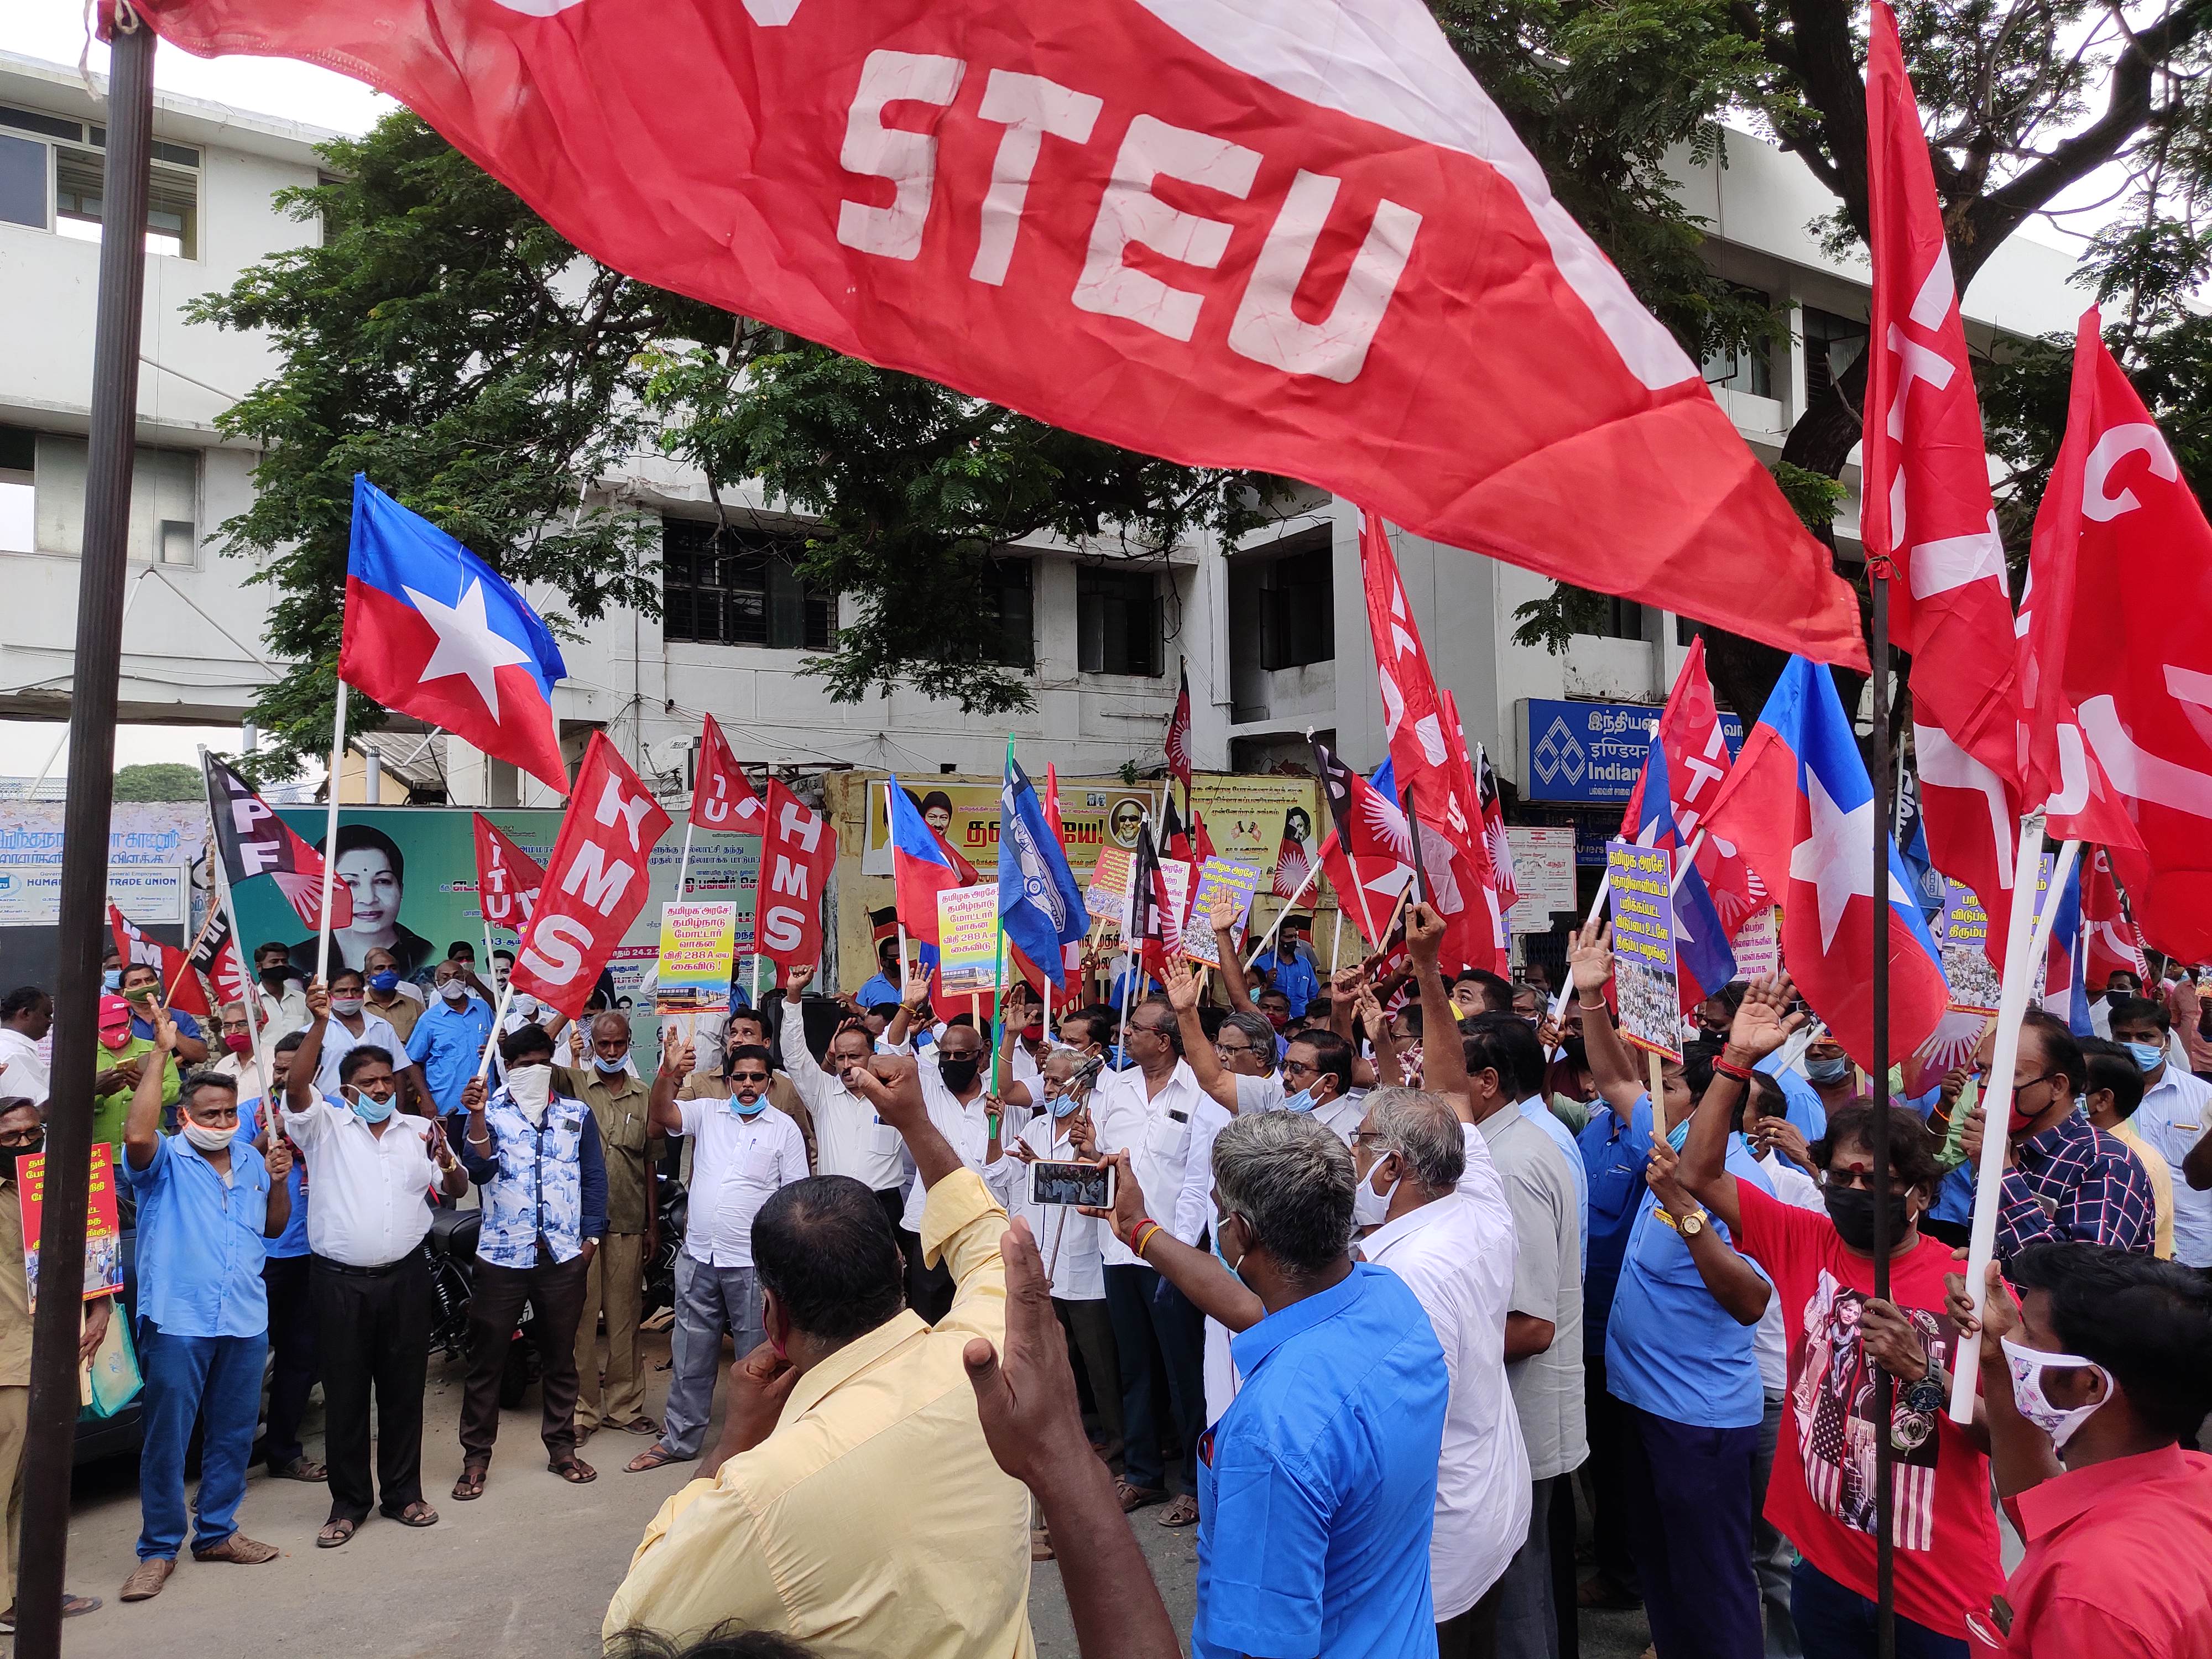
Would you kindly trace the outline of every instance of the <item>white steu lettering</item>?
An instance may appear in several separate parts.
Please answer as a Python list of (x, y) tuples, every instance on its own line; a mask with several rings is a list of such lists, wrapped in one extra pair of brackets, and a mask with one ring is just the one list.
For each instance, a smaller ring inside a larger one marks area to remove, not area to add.
[(1419, 214), (1387, 199), (1379, 200), (1370, 227), (1325, 321), (1310, 325), (1294, 313), (1292, 302), (1340, 188), (1339, 179), (1300, 169), (1255, 264), (1227, 338), (1231, 349), (1252, 360), (1294, 374), (1313, 374), (1346, 384), (1356, 379), (1404, 270), (1422, 219)]
[(981, 207), (977, 252), (969, 274), (973, 280), (996, 286), (1006, 281), (1030, 185), (1046, 134), (1079, 144), (1088, 140), (1103, 106), (1102, 99), (1068, 88), (1042, 77), (994, 69), (989, 75), (980, 111), (982, 118), (1006, 125), (994, 159), (992, 183)]
[(838, 241), (864, 252), (908, 261), (919, 257), (933, 190), (937, 149), (935, 132), (886, 128), (880, 118), (886, 105), (906, 100), (949, 106), (964, 76), (966, 63), (955, 58), (877, 50), (868, 54), (851, 109), (839, 162), (848, 173), (890, 179), (895, 187), (890, 204), (880, 208), (846, 199), (840, 202)]
[(1219, 266), (1233, 228), (1226, 222), (1199, 216), (1171, 207), (1152, 192), (1153, 181), (1163, 175), (1241, 199), (1248, 197), (1262, 157), (1255, 150), (1140, 114), (1133, 120), (1123, 139), (1094, 222), (1085, 264), (1072, 297), (1079, 310), (1124, 318), (1187, 343), (1194, 334), (1204, 296), (1171, 286), (1125, 263), (1127, 247), (1133, 241), (1170, 260), (1209, 270)]

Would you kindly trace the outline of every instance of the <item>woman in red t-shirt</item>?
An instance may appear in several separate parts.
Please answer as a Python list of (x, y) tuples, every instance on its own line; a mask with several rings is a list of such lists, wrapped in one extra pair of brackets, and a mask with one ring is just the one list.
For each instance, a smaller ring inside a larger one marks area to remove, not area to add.
[(1918, 1231), (1940, 1178), (1933, 1139), (1916, 1113), (1892, 1108), (1889, 1133), (1889, 1300), (1875, 1298), (1869, 1104), (1838, 1110), (1811, 1154), (1821, 1170), (1827, 1216), (1790, 1207), (1729, 1175), (1723, 1165), (1729, 1120), (1753, 1064), (1777, 1048), (1802, 1017), (1784, 1018), (1792, 991), (1787, 979), (1754, 983), (1738, 1012), (1712, 1083), (1694, 1115), (1677, 1176), (1726, 1226), (1737, 1248), (1768, 1272), (1784, 1313), (1789, 1365), (1789, 1401), (1764, 1515), (1796, 1546), (1802, 1559), (1793, 1580), (1793, 1611), (1807, 1659), (1859, 1659), (1874, 1650), (1876, 1590), (1875, 1375), (1891, 1375), (1896, 1651), (1901, 1659), (1965, 1659), (1967, 1616), (2002, 1585), (1997, 1527), (1989, 1497), (1988, 1435), (1980, 1414), (1964, 1430), (1947, 1416), (1956, 1331), (1948, 1317), (1944, 1276), (1955, 1268), (1949, 1247)]

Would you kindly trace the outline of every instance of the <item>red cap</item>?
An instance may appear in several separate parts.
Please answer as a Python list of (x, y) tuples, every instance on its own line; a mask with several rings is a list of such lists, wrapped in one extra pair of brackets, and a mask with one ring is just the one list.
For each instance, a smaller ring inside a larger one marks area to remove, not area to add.
[(109, 1030), (128, 1025), (132, 1016), (131, 1006), (125, 998), (113, 994), (103, 994), (100, 1000), (98, 1022), (100, 1029)]

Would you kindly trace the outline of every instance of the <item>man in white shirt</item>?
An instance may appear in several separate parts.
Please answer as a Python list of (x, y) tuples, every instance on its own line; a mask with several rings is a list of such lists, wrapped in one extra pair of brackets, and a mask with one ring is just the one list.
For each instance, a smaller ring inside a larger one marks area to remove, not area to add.
[(2136, 997), (2112, 1006), (2111, 1038), (2126, 1047), (2144, 1076), (2143, 1099), (2130, 1121), (2138, 1134), (2164, 1157), (2179, 1178), (2172, 1182), (2174, 1260), (2200, 1270), (2212, 1267), (2212, 1190), (2199, 1189), (2186, 1179), (2185, 1163), (2212, 1123), (2212, 1088), (2172, 1059), (2167, 1047), (2171, 1020), (2163, 1000)]
[(814, 1121), (816, 1174), (847, 1176), (872, 1188), (894, 1230), (899, 1227), (904, 1216), (905, 1158), (903, 1143), (896, 1128), (880, 1121), (872, 1103), (849, 1088), (844, 1079), (874, 1056), (876, 1039), (858, 1018), (842, 1022), (830, 1040), (825, 1064), (818, 1064), (806, 1043), (799, 1000), (814, 971), (811, 966), (793, 969), (787, 973), (780, 1037), (784, 1070)]
[[(1158, 1413), (1164, 1402), (1172, 1411), (1182, 1449), (1181, 1492), (1158, 1519), (1164, 1527), (1194, 1526), (1198, 1522), (1196, 1455), (1206, 1425), (1203, 1316), (1184, 1294), (1109, 1235), (1102, 1239), (1106, 1291), (1121, 1369), (1124, 1425), (1124, 1473), (1116, 1492), (1126, 1512), (1168, 1497)], [(1127, 1151), (1140, 1188), (1165, 1206), (1181, 1194), (1201, 1108), (1213, 1107), (1185, 1061), (1177, 1015), (1164, 1001), (1147, 1000), (1132, 1007), (1122, 1037), (1131, 1066), (1103, 1080), (1092, 1109), (1101, 1152)], [(1161, 1220), (1182, 1243), (1200, 1249), (1210, 1217), (1171, 1215)], [(1157, 1353), (1169, 1379), (1169, 1401), (1156, 1400), (1152, 1367)]]
[(36, 986), (22, 986), (9, 992), (0, 1002), (0, 1095), (27, 1099), (43, 1106), (49, 1097), (50, 1084), (47, 1066), (40, 1056), (38, 1044), (47, 1036), (52, 1025), (53, 1005), (50, 994)]
[(1360, 1183), (1355, 1189), (1355, 1226), (1373, 1226), (1358, 1247), (1367, 1261), (1389, 1268), (1407, 1282), (1428, 1315), (1443, 1350), (1449, 1382), (1431, 1547), (1431, 1580), (1439, 1659), (1465, 1659), (1492, 1652), (1498, 1614), (1497, 1586), (1528, 1533), (1531, 1491), (1528, 1454), (1505, 1376), (1504, 1337), (1517, 1251), (1512, 1213), (1493, 1182), (1485, 1200), (1459, 1191), (1467, 1162), (1462, 1127), (1451, 1101), (1440, 1095), (1385, 1086), (1370, 1092), (1352, 1148)]
[(271, 940), (258, 946), (254, 954), (262, 1017), (269, 1040), (306, 1027), (310, 1017), (304, 986), (291, 969), (289, 945)]
[[(319, 986), (305, 994), (310, 1023), (285, 1078), (283, 1131), (306, 1162), (312, 1291), (317, 1315), (319, 1358), (325, 1399), (325, 1455), (332, 1508), (316, 1540), (319, 1547), (337, 1547), (353, 1537), (380, 1494), (380, 1512), (413, 1528), (434, 1524), (438, 1515), (422, 1498), (420, 1476), (422, 1417), (432, 1310), (429, 1271), (420, 1246), (430, 1226), (432, 1188), (456, 1199), (467, 1190), (467, 1177), (434, 1120), (395, 1115), (398, 1086), (392, 1054), (375, 1045), (355, 1042), (339, 1067), (337, 1103), (325, 1099), (313, 1083), (330, 1030), (330, 995)], [(376, 1483), (370, 1480), (372, 1391), (376, 1419)]]
[(740, 1362), (766, 1340), (751, 1243), (752, 1223), (763, 1206), (781, 1187), (810, 1178), (805, 1146), (795, 1122), (768, 1103), (772, 1056), (765, 1047), (739, 1046), (727, 1055), (728, 1097), (676, 1098), (678, 1087), (696, 1069), (694, 1048), (688, 1042), (665, 1050), (651, 1097), (652, 1123), (662, 1133), (690, 1139), (693, 1151), (685, 1239), (676, 1264), (672, 1370), (661, 1436), (626, 1466), (634, 1473), (697, 1458), (708, 1419), (725, 1328), (733, 1334)]
[(369, 1044), (396, 1058), (405, 1053), (405, 1040), (391, 1023), (366, 1007), (366, 978), (359, 969), (340, 967), (332, 973), (327, 1004), (330, 1017), (314, 1085), (326, 1096), (337, 1092), (342, 1061), (353, 1047)]

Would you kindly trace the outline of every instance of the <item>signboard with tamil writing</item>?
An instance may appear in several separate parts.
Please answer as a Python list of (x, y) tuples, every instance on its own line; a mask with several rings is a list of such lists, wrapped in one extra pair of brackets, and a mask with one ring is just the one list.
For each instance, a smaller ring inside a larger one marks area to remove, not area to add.
[(1672, 857), (1671, 852), (1615, 839), (1608, 847), (1615, 975), (1621, 1034), (1631, 1043), (1647, 1051), (1680, 1060), (1681, 1022), (1672, 899)]
[[(1625, 804), (1632, 795), (1649, 748), (1651, 732), (1662, 712), (1658, 706), (1528, 698), (1522, 702), (1522, 797), (1524, 800), (1583, 804)], [(1743, 737), (1742, 721), (1735, 714), (1722, 710), (1718, 718), (1732, 756), (1740, 750)]]

